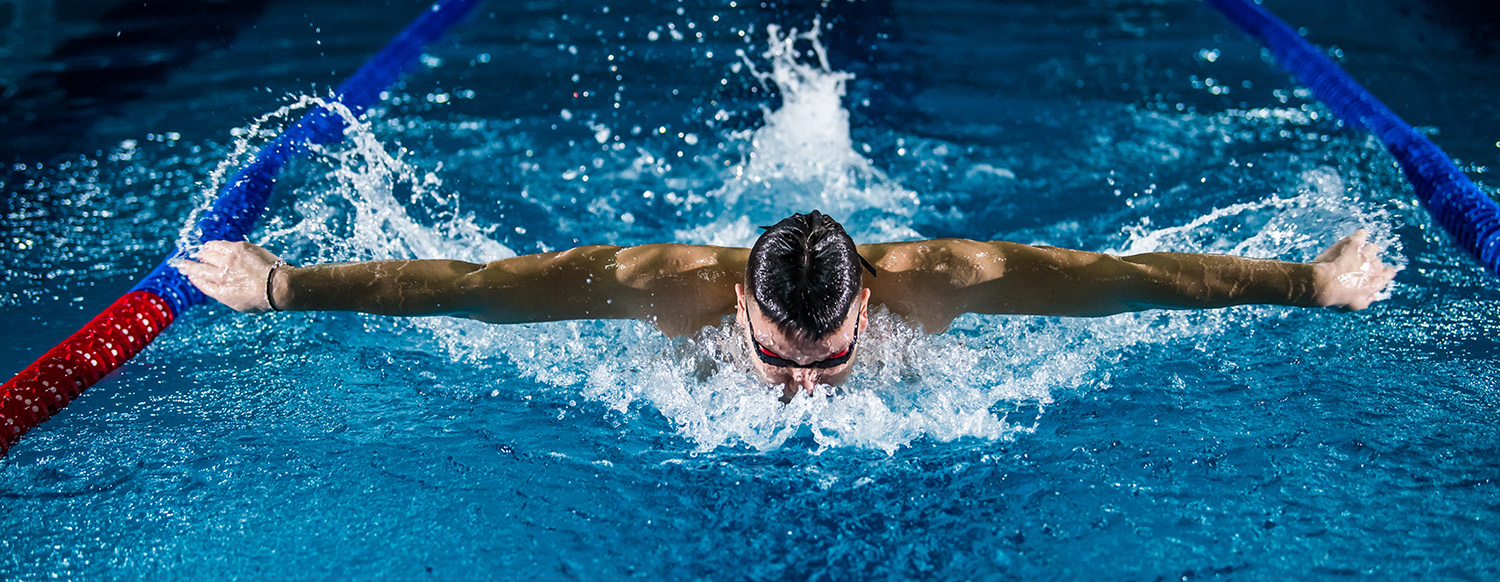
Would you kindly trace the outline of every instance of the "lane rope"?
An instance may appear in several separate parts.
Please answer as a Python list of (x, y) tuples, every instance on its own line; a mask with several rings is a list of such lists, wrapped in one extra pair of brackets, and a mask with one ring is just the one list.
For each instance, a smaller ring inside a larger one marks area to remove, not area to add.
[(1500, 205), (1466, 176), (1442, 150), (1401, 119), (1316, 48), (1267, 10), (1249, 0), (1205, 0), (1242, 30), (1260, 41), (1273, 55), (1282, 68), (1293, 74), (1305, 85), (1347, 125), (1368, 131), (1377, 136), (1400, 165), (1405, 176), (1432, 217), (1454, 238), (1457, 243), (1495, 275), (1500, 276)]
[[(81, 328), (0, 387), (0, 457), (25, 433), (54, 415), (86, 389), (142, 351), (185, 310), (208, 299), (170, 264), (187, 254), (179, 247), (134, 287)], [(280, 171), (289, 160), (308, 151), (309, 145), (341, 142), (346, 124), (340, 115), (325, 106), (307, 114), (263, 148), (227, 182), (209, 210), (205, 212), (196, 225), (199, 242), (214, 240), (243, 241), (263, 212)], [(482, 0), (438, 0), (334, 91), (334, 101), (359, 116), (379, 99), (380, 93), (416, 62), (424, 47), (437, 39), (479, 4)]]

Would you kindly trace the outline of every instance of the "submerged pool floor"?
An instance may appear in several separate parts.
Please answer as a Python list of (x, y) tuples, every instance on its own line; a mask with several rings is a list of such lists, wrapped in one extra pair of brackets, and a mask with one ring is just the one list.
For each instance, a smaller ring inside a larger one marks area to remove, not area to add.
[[(1368, 228), (1402, 269), (1387, 299), (1360, 313), (1266, 307), (1133, 314), (1097, 319), (967, 316), (936, 337), (877, 312), (847, 388), (783, 405), (750, 377), (732, 324), (673, 341), (641, 323), (592, 321), (516, 326), (326, 313), (237, 314), (217, 305), (192, 310), (143, 353), (23, 439), (0, 463), (0, 579), (801, 579), (1108, 580), (1493, 579), (1500, 573), (1500, 411), (1498, 286), (1430, 221), (1379, 142), (1343, 127), (1227, 23), (1198, 1), (749, 3), (664, 1), (491, 3), (437, 46), (352, 137), (288, 168), (254, 240), (296, 263), (413, 257), (482, 260), (597, 243), (750, 244), (760, 225), (815, 207), (840, 219), (860, 243), (933, 237), (995, 238), (1113, 252), (1193, 251), (1305, 260), (1355, 228)], [(161, 14), (86, 2), (70, 10), (0, 1), (0, 128), (0, 186), (7, 200), (0, 238), (0, 373), (18, 371), (101, 310), (162, 258), (242, 156), (354, 69), (424, 6), (404, 1), (352, 12), (335, 3), (261, 2)], [(1306, 4), (1265, 1), (1454, 157), (1487, 192), (1497, 157), (1495, 47), (1480, 33), (1487, 14), (1400, 0)]]

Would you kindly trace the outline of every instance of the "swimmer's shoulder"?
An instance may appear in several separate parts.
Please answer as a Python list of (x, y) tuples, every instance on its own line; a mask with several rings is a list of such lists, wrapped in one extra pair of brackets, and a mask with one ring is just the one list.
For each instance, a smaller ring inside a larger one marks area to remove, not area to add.
[(936, 333), (946, 329), (953, 319), (964, 312), (965, 297), (962, 291), (984, 280), (997, 276), (999, 269), (1003, 269), (1006, 247), (1015, 243), (951, 238), (859, 245), (858, 250), (875, 268), (877, 276), (864, 278), (864, 285), (871, 289), (871, 303), (885, 306), (893, 313), (919, 323), (930, 332)]
[(617, 254), (616, 263), (620, 280), (629, 286), (642, 289), (675, 282), (698, 284), (727, 285), (731, 287), (742, 280), (750, 249), (731, 247), (669, 243), (657, 243), (620, 248)]
[(951, 273), (959, 270), (976, 268), (1001, 257), (1007, 245), (1014, 245), (1003, 241), (979, 241), (957, 238), (941, 238), (924, 240), (858, 245), (857, 249), (863, 257), (877, 268), (877, 272), (912, 273), (928, 272)]
[(730, 247), (663, 243), (620, 248), (616, 260), (618, 281), (640, 296), (634, 316), (651, 322), (669, 336), (686, 335), (706, 326), (721, 324), (722, 317), (734, 313), (735, 299), (734, 286), (743, 280), (749, 249)]

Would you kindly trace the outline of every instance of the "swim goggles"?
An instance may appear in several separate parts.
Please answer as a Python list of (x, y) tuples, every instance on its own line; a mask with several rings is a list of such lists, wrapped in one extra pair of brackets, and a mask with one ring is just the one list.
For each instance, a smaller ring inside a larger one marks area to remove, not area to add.
[(823, 369), (836, 367), (847, 363), (852, 357), (852, 351), (858, 340), (858, 329), (857, 325), (850, 343), (844, 350), (826, 359), (803, 365), (782, 357), (771, 351), (756, 340), (753, 325), (747, 318), (746, 322), (750, 332), (750, 338), (758, 358), (764, 363), (772, 367), (791, 368), (810, 368)]

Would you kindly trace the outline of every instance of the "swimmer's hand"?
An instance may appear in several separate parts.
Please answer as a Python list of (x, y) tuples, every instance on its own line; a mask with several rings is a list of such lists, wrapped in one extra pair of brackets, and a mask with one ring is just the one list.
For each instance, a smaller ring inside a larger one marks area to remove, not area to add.
[(1321, 306), (1359, 310), (1367, 308), (1395, 277), (1396, 269), (1384, 263), (1378, 258), (1384, 248), (1367, 242), (1368, 231), (1362, 229), (1332, 245), (1309, 263), (1315, 268), (1315, 299)]
[[(257, 245), (246, 242), (208, 241), (194, 258), (184, 260), (176, 267), (203, 293), (236, 310), (249, 313), (262, 313), (272, 310), (268, 295), (268, 281), (272, 268), (280, 259), (276, 255)], [(280, 276), (289, 267), (278, 269)]]

